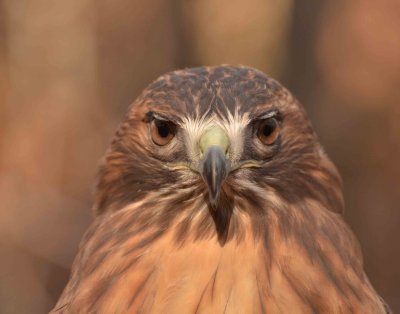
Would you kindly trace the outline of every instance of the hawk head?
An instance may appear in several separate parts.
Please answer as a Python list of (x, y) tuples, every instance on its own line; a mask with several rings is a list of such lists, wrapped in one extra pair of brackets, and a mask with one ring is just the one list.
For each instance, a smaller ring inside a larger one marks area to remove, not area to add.
[[(275, 208), (283, 201), (293, 203), (307, 198), (317, 200), (325, 207), (335, 212), (341, 212), (343, 208), (340, 178), (335, 168), (323, 151), (301, 105), (289, 92), (276, 81), (256, 70), (245, 67), (217, 66), (197, 68), (172, 72), (161, 77), (151, 84), (131, 106), (113, 141), (100, 169), (95, 209), (99, 215), (107, 211), (115, 211), (134, 201), (151, 198), (160, 202), (165, 201), (170, 209), (163, 217), (165, 225), (176, 216), (181, 208), (192, 208), (191, 216), (206, 206), (216, 223), (218, 232), (224, 233), (233, 210), (244, 211), (256, 220), (268, 207)], [(190, 206), (179, 206), (184, 202)]]

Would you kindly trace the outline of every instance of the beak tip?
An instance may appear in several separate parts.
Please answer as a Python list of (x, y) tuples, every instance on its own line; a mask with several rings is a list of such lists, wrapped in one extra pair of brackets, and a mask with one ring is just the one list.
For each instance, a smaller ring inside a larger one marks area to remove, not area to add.
[(219, 201), (219, 195), (215, 196), (214, 196), (210, 194), (210, 197), (209, 198), (212, 209), (215, 209), (213, 210), (217, 209), (217, 208)]

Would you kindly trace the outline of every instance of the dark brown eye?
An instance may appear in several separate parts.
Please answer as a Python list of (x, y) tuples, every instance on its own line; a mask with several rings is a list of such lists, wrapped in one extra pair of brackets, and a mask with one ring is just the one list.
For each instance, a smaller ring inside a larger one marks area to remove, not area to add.
[(269, 119), (262, 120), (259, 125), (257, 133), (258, 137), (263, 144), (268, 145), (272, 145), (277, 139), (279, 135), (279, 125), (278, 121), (274, 118), (267, 118)]
[(168, 121), (153, 119), (151, 122), (150, 127), (150, 131), (153, 142), (158, 145), (163, 146), (167, 144), (171, 141), (175, 134), (175, 125), (172, 123)]

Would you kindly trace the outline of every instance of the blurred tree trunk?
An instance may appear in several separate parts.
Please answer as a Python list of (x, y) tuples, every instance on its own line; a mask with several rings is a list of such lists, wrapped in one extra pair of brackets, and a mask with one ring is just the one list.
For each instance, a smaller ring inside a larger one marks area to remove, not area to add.
[[(8, 100), (1, 104), (1, 113), (3, 136), (1, 149), (3, 153), (0, 165), (0, 228), (1, 254), (16, 257), (1, 261), (2, 271), (13, 275), (2, 276), (0, 287), (0, 304), (4, 313), (45, 312), (53, 302), (51, 292), (46, 290), (52, 263), (68, 267), (76, 249), (77, 243), (90, 217), (90, 205), (89, 198), (96, 161), (104, 148), (102, 133), (96, 126), (96, 122), (103, 114), (96, 105), (96, 51), (93, 6), (91, 1), (13, 0), (4, 0), (1, 11), (6, 29), (5, 43), (8, 66)], [(46, 263), (50, 264), (40, 272), (37, 268)], [(3, 80), (4, 71), (0, 71), (0, 85)], [(21, 290), (21, 299), (15, 300)]]
[[(5, 34), (5, 19), (4, 21), (5, 14), (4, 9), (0, 0), (0, 125), (4, 125), (5, 121), (5, 114), (4, 116), (5, 108), (6, 90), (7, 80), (6, 71), (7, 71), (6, 67), (5, 48), (6, 50), (5, 43), (6, 39)], [(2, 147), (2, 142), (4, 139), (4, 133), (1, 127), (0, 129), (0, 156), (4, 155), (3, 154)]]
[(183, 52), (177, 37), (181, 25), (178, 13), (180, 7), (176, 1), (153, 0), (142, 1), (138, 0), (117, 0), (113, 1), (99, 0), (95, 2), (98, 15), (98, 36), (99, 92), (103, 105), (108, 108), (112, 113), (109, 118), (115, 125), (119, 123), (128, 106), (148, 84), (162, 74), (176, 69), (178, 62), (176, 56)]

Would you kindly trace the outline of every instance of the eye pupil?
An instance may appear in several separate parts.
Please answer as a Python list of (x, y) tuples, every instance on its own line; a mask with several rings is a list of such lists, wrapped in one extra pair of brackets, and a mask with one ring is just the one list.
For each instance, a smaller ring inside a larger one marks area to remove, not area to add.
[(167, 138), (168, 137), (170, 133), (170, 129), (168, 125), (166, 123), (162, 123), (162, 122), (157, 125), (159, 135), (163, 138)]
[(262, 130), (263, 136), (269, 137), (267, 136), (270, 136), (273, 131), (274, 131), (275, 127), (274, 125), (270, 124), (265, 124), (263, 128), (263, 132)]

